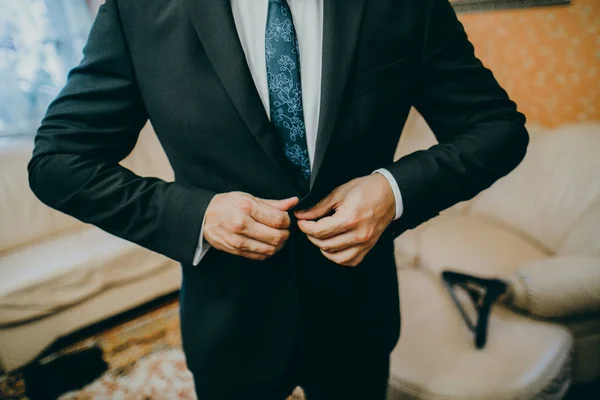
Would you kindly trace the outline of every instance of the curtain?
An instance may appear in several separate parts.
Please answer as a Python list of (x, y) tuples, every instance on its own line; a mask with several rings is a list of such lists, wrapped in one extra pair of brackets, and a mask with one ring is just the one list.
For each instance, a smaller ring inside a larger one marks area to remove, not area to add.
[(84, 44), (91, 26), (92, 17), (85, 0), (0, 0), (0, 78), (0, 136), (25, 134), (30, 135), (34, 134), (48, 106), (65, 83), (68, 71), (80, 61)]

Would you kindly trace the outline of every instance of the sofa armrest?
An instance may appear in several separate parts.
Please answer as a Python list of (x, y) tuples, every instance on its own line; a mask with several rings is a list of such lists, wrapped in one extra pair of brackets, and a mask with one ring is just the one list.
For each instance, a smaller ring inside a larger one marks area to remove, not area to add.
[(591, 313), (600, 311), (600, 258), (573, 256), (559, 256), (550, 258), (532, 261), (527, 263), (517, 270), (509, 280), (511, 293), (507, 301), (514, 306), (535, 316), (545, 318), (557, 318)]

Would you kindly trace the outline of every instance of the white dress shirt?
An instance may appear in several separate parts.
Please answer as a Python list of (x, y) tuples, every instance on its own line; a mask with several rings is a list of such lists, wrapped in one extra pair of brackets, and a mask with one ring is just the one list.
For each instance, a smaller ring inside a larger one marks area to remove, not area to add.
[[(308, 153), (312, 169), (314, 159), (320, 109), (322, 53), (323, 35), (323, 0), (287, 0), (291, 10), (300, 50), (300, 59), (303, 109)], [(269, 94), (266, 71), (265, 42), (265, 35), (268, 7), (268, 0), (231, 0), (231, 6), (238, 35), (254, 82), (267, 114), (270, 119), (270, 109)], [(381, 174), (388, 180), (392, 188), (396, 202), (396, 219), (402, 215), (403, 207), (400, 191), (394, 177), (385, 168), (374, 171)], [(203, 224), (198, 245), (193, 262), (194, 266), (198, 264), (210, 246), (203, 238)]]

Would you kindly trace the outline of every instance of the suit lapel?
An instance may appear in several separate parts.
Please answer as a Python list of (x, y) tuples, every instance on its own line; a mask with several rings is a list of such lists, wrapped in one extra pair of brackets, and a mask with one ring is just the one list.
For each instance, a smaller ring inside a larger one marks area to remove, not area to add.
[[(285, 166), (287, 162), (276, 134), (273, 130), (253, 81), (237, 32), (229, 0), (185, 0), (192, 23), (219, 78), (240, 115), (257, 141), (271, 160), (282, 172), (287, 173)], [(311, 188), (315, 180), (321, 166), (338, 117), (341, 102), (349, 77), (355, 48), (366, 0), (322, 0), (324, 4), (321, 110), (319, 119), (315, 158), (311, 175)]]
[(196, 31), (202, 42), (207, 55), (212, 65), (235, 107), (253, 135), (274, 164), (285, 173), (286, 160), (276, 134), (273, 130), (255, 85), (247, 63), (245, 55), (238, 36), (229, 0), (185, 0), (190, 18)]
[(313, 185), (322, 163), (335, 126), (353, 62), (356, 44), (364, 10), (364, 4), (367, 0), (324, 0), (323, 52), (321, 105), (315, 155), (311, 177), (311, 186)]

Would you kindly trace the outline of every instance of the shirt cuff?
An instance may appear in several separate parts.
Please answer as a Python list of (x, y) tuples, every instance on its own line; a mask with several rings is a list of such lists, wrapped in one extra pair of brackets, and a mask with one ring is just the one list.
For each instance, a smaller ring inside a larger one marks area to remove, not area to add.
[(203, 220), (199, 238), (198, 245), (196, 249), (196, 250), (193, 261), (193, 266), (197, 266), (200, 262), (207, 252), (211, 247), (209, 243), (203, 240), (203, 234), (206, 215)]
[(374, 171), (373, 173), (378, 173), (382, 175), (386, 178), (392, 189), (395, 199), (396, 206), (396, 210), (395, 221), (402, 216), (403, 212), (403, 203), (401, 193), (398, 185), (395, 179), (391, 173), (386, 169), (382, 168)]

